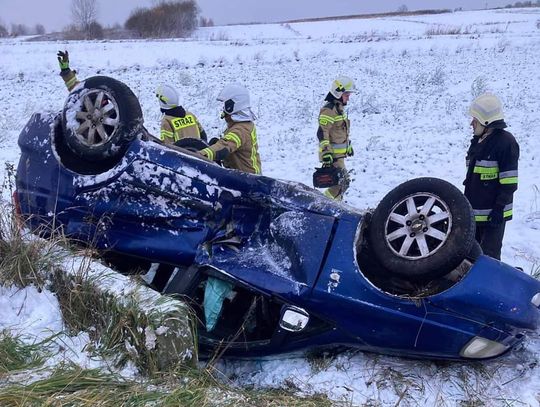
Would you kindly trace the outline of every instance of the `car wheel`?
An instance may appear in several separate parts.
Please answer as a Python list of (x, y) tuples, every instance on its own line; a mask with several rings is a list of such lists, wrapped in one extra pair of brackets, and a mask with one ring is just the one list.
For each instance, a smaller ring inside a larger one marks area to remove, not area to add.
[(187, 137), (179, 140), (174, 143), (175, 146), (183, 148), (188, 150), (192, 152), (197, 152), (207, 147), (208, 147), (208, 145), (204, 140), (196, 138), (191, 138)]
[(95, 76), (85, 80), (71, 92), (66, 102), (62, 115), (62, 129), (65, 142), (70, 151), (81, 158), (92, 162), (99, 161), (109, 161), (113, 159), (120, 159), (128, 148), (130, 143), (143, 129), (142, 111), (137, 98), (128, 86), (117, 80), (103, 76)]
[(470, 251), (467, 256), (467, 259), (473, 262), (475, 262), (482, 254), (483, 256), (483, 251), (479, 243), (475, 240), (474, 240)]
[(413, 281), (426, 281), (443, 276), (459, 265), (469, 254), (474, 243), (475, 225), (470, 204), (461, 192), (453, 185), (443, 180), (435, 178), (417, 178), (401, 184), (386, 195), (373, 213), (370, 228), (370, 241), (376, 256), (382, 265), (390, 272)]

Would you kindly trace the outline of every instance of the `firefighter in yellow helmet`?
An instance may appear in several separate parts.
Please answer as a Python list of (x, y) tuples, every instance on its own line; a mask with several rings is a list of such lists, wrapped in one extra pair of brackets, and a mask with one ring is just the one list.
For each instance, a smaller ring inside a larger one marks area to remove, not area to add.
[(465, 194), (472, 206), (476, 223), (476, 238), (483, 250), (484, 254), (500, 260), (502, 244), (506, 221), (512, 220), (513, 210), (513, 195), (518, 186), (518, 172), (519, 146), (512, 134), (505, 130), (507, 126), (504, 120), (502, 105), (498, 97), (490, 93), (486, 93), (476, 98), (472, 103), (469, 110), (473, 132), (473, 137), (466, 156), (467, 172), (465, 182)]
[(349, 100), (350, 94), (356, 92), (356, 87), (354, 81), (350, 78), (346, 76), (341, 76), (332, 82), (330, 90), (325, 99), (325, 105), (321, 108), (319, 116), (319, 125), (317, 133), (317, 137), (319, 141), (319, 159), (322, 164), (326, 166), (333, 166), (341, 170), (341, 176), (339, 184), (331, 187), (325, 191), (325, 195), (330, 198), (337, 200), (342, 200), (344, 195), (350, 184), (350, 179), (345, 166), (345, 158), (354, 154), (350, 139), (350, 123), (345, 108)]
[(207, 136), (196, 116), (192, 113), (186, 110), (179, 103), (179, 96), (176, 90), (172, 86), (165, 84), (157, 86), (156, 95), (159, 101), (160, 109), (163, 114), (161, 122), (160, 139), (167, 144), (173, 144), (184, 138), (195, 138), (207, 141)]
[(226, 121), (227, 127), (222, 137), (208, 147), (199, 151), (203, 155), (213, 161), (222, 162), (225, 167), (236, 169), (249, 173), (256, 174), (262, 174), (261, 162), (258, 150), (258, 144), (256, 128), (254, 122), (255, 116), (250, 107), (250, 98), (248, 90), (243, 85), (232, 84), (225, 87), (218, 96), (217, 100), (223, 103), (222, 118)]

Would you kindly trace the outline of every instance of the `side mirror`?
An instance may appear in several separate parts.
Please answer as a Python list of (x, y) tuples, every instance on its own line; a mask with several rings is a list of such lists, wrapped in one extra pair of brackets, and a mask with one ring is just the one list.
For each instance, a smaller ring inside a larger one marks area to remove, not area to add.
[(287, 306), (282, 309), (282, 313), (279, 325), (282, 329), (292, 332), (299, 332), (303, 330), (307, 325), (309, 321), (309, 314), (304, 309), (292, 306)]

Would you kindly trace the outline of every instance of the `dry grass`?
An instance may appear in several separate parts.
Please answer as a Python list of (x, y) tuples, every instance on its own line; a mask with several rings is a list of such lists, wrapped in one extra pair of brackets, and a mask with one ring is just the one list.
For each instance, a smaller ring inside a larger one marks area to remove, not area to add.
[(28, 345), (18, 338), (12, 336), (8, 331), (0, 332), (0, 378), (8, 373), (25, 369), (33, 368), (42, 365), (44, 360), (44, 356), (40, 344), (36, 345)]
[[(103, 276), (92, 277), (84, 265), (82, 269), (67, 277), (60, 269), (53, 274), (51, 290), (57, 294), (64, 322), (70, 331), (75, 334), (82, 331), (88, 332), (93, 344), (95, 353), (112, 359), (117, 367), (123, 367), (129, 362), (133, 363), (140, 373), (150, 377), (158, 376), (164, 370), (176, 369), (177, 363), (191, 365), (196, 362), (197, 357), (193, 342), (194, 336), (191, 310), (182, 303), (167, 313), (159, 312), (144, 308), (133, 295), (128, 294), (123, 298), (117, 298), (101, 288)], [(166, 333), (154, 335), (159, 327), (167, 327)], [(155, 340), (151, 343), (149, 342), (155, 335)]]
[(333, 405), (325, 396), (299, 397), (283, 391), (242, 391), (234, 390), (220, 383), (207, 372), (201, 372), (191, 369), (172, 372), (166, 377), (144, 383), (123, 379), (111, 373), (105, 373), (97, 369), (82, 369), (76, 366), (61, 366), (52, 372), (48, 377), (28, 383), (19, 383), (0, 387), (0, 405), (8, 407), (39, 406), (72, 407), (97, 406), (109, 407), (124, 406), (161, 406), (165, 407), (194, 406), (200, 407), (221, 406), (250, 407), (254, 406), (267, 407), (289, 406), (294, 407), (324, 407)]
[(54, 264), (61, 261), (62, 251), (58, 249), (59, 238), (52, 238), (48, 240), (37, 238), (21, 224), (11, 204), (3, 202), (0, 205), (0, 284), (7, 285), (14, 285), (20, 288), (33, 285), (40, 289), (44, 288), (47, 278), (47, 274)]

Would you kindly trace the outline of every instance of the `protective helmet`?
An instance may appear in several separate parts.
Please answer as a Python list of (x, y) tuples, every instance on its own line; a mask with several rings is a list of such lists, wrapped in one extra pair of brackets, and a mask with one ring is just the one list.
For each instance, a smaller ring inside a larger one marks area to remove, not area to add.
[(249, 93), (247, 89), (241, 85), (237, 84), (231, 84), (224, 87), (217, 97), (217, 100), (224, 103), (223, 110), (226, 114), (230, 115), (246, 109), (250, 108), (250, 98)]
[(340, 76), (332, 82), (331, 89), (330, 87), (330, 92), (336, 99), (340, 99), (343, 93), (347, 92), (352, 93), (356, 92), (356, 87), (354, 81), (350, 77), (344, 76)]
[(472, 117), (477, 119), (484, 127), (496, 121), (504, 119), (504, 116), (501, 102), (497, 96), (489, 93), (485, 93), (477, 97), (472, 103), (469, 109), (469, 113)]
[(179, 97), (177, 92), (171, 85), (162, 84), (157, 87), (156, 92), (156, 97), (158, 98), (161, 108), (165, 110), (171, 109), (179, 105)]

